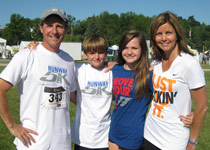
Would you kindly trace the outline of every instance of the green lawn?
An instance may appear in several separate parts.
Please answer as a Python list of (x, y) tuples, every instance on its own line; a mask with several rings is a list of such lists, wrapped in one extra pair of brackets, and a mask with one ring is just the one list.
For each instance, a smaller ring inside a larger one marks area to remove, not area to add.
[(202, 68), (205, 69), (210, 69), (210, 65), (208, 64), (201, 64)]
[[(202, 132), (198, 142), (199, 142), (197, 146), (197, 150), (209, 150), (210, 148), (210, 125), (210, 108), (207, 113), (207, 114), (204, 126), (202, 130)], [(1, 119), (0, 120), (0, 149), (3, 150), (15, 150), (15, 148), (13, 144), (12, 143), (14, 139), (15, 138), (11, 135)], [(19, 122), (19, 102), (18, 98), (17, 89), (15, 86), (13, 89), (8, 92), (8, 95), (10, 110), (16, 121), (17, 122)], [(207, 88), (207, 93), (208, 99), (209, 101), (210, 99), (210, 71), (206, 72), (205, 73), (206, 82)], [(70, 103), (70, 108), (71, 124), (74, 118), (76, 108), (74, 104)], [(0, 67), (0, 72), (1, 72), (4, 67)], [(210, 66), (205, 65), (204, 68), (209, 67), (210, 70)], [(210, 102), (208, 101), (208, 107)], [(193, 110), (194, 108), (194, 102), (193, 104)], [(203, 68), (203, 65), (202, 66)]]

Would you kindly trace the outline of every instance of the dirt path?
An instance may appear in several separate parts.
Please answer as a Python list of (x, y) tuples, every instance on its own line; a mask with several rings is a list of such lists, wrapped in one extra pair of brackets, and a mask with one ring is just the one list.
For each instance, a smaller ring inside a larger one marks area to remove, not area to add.
[(205, 71), (210, 71), (210, 69), (202, 69)]
[(1, 63), (0, 62), (0, 66), (7, 66), (7, 64)]

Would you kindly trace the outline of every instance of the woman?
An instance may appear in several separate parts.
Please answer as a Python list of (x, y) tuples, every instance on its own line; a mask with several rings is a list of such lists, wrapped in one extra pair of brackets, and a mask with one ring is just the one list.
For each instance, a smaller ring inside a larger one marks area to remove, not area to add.
[[(151, 45), (154, 51), (155, 59), (154, 72), (153, 76), (154, 96), (148, 116), (146, 120), (144, 133), (146, 150), (156, 150), (160, 149), (164, 150), (176, 150), (195, 149), (197, 141), (201, 131), (202, 126), (204, 122), (206, 112), (208, 108), (204, 74), (202, 69), (199, 64), (190, 52), (187, 46), (184, 33), (177, 17), (172, 12), (165, 12), (156, 17), (151, 24), (150, 37)], [(196, 107), (191, 132), (184, 126), (179, 117), (182, 114), (187, 115), (191, 110), (192, 101), (191, 96), (195, 101)]]

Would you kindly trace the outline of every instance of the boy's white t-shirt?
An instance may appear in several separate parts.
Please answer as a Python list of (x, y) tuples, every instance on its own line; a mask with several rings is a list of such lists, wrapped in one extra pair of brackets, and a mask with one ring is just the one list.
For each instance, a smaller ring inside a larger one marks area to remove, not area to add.
[(1, 74), (0, 78), (9, 82), (13, 85), (17, 85), (20, 101), (20, 120), (24, 127), (31, 129), (35, 131), (39, 134), (38, 136), (32, 135), (36, 141), (36, 143), (32, 143), (32, 146), (29, 146), (29, 148), (25, 147), (17, 137), (14, 142), (17, 148), (23, 150), (27, 149), (34, 150), (47, 150), (45, 149), (54, 150), (70, 150), (71, 148), (70, 124), (69, 107), (70, 92), (75, 90), (75, 66), (72, 57), (62, 50), (58, 53), (54, 53), (47, 50), (40, 44), (36, 51), (30, 50), (25, 50), (15, 54), (12, 60)]
[(72, 125), (72, 141), (78, 145), (88, 148), (108, 148), (108, 135), (110, 123), (110, 116), (112, 97), (112, 72), (110, 71), (106, 73), (104, 71), (105, 68), (101, 70), (93, 69), (90, 64), (84, 64), (76, 66), (77, 88), (77, 107), (75, 119)]
[(203, 71), (196, 59), (188, 54), (182, 53), (181, 52), (181, 56), (177, 56), (168, 71), (162, 72), (162, 62), (157, 63), (154, 67), (153, 81), (154, 91), (154, 96), (149, 113), (146, 119), (144, 134), (145, 138), (159, 148), (163, 150), (185, 150), (188, 142), (190, 132), (188, 127), (184, 127), (182, 120), (181, 122), (179, 116), (188, 114), (191, 112), (191, 108), (192, 100), (190, 90), (198, 88), (204, 86), (205, 84), (204, 72)]

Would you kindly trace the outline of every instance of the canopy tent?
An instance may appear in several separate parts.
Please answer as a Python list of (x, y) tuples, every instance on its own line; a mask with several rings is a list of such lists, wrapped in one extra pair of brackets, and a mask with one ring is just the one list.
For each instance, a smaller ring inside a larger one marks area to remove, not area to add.
[(114, 45), (110, 47), (109, 46), (108, 51), (116, 51), (120, 48), (118, 47), (120, 46)]
[(210, 50), (206, 50), (204, 53), (207, 55), (210, 54)]
[(8, 41), (4, 40), (6, 39), (0, 38), (0, 53), (2, 54), (2, 58), (6, 59), (4, 58), (6, 58), (5, 54), (6, 46), (6, 42)]
[(199, 55), (198, 50), (194, 49), (190, 49), (190, 52), (194, 54), (194, 56), (199, 63)]
[(119, 48), (119, 46), (115, 45), (114, 45), (108, 48), (108, 54), (107, 55), (108, 61), (112, 61), (116, 59)]

